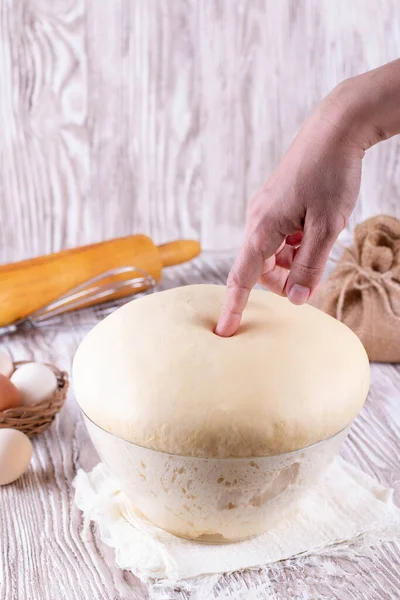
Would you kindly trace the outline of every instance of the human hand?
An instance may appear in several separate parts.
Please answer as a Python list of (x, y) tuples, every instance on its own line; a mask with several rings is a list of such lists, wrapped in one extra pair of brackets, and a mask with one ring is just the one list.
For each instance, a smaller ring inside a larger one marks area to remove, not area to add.
[(360, 186), (362, 159), (366, 150), (375, 144), (400, 133), (400, 58), (380, 67), (342, 82), (317, 107), (292, 144), (284, 158), (260, 191), (250, 202), (244, 241), (228, 278), (226, 300), (215, 333), (228, 338), (237, 331), (252, 288), (258, 281), (274, 292), (286, 296), (295, 304), (302, 304), (308, 300), (321, 278), (330, 250), (355, 206)]
[(355, 142), (350, 134), (349, 112), (346, 106), (346, 94), (340, 89), (334, 91), (317, 107), (292, 144), (284, 158), (259, 192), (250, 202), (245, 233), (245, 239), (228, 278), (226, 301), (216, 330), (217, 334), (225, 337), (233, 335), (239, 326), (251, 289), (258, 282), (277, 294), (286, 296), (295, 304), (301, 304), (307, 301), (319, 282), (331, 249), (347, 221), (356, 203), (361, 181), (361, 169), (365, 143)]

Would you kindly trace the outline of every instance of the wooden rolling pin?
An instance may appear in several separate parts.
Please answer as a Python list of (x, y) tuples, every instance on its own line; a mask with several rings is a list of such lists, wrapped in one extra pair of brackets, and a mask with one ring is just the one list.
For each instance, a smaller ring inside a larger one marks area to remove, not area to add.
[[(30, 315), (66, 293), (76, 286), (95, 276), (119, 267), (132, 266), (142, 269), (158, 281), (162, 275), (162, 268), (186, 262), (197, 256), (201, 250), (199, 242), (190, 240), (182, 240), (156, 246), (150, 238), (144, 235), (134, 235), (64, 251), (16, 263), (0, 266), (0, 326), (6, 326)], [(119, 291), (115, 297), (132, 294), (132, 290)], [(123, 276), (128, 279), (132, 274)]]

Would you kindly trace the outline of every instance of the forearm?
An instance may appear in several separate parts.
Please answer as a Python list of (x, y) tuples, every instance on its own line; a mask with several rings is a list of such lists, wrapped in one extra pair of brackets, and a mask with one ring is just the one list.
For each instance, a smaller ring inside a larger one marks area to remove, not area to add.
[(347, 79), (336, 87), (321, 105), (322, 112), (338, 123), (346, 140), (352, 144), (356, 144), (363, 152), (377, 143), (400, 133), (400, 58), (383, 66), (358, 76)]

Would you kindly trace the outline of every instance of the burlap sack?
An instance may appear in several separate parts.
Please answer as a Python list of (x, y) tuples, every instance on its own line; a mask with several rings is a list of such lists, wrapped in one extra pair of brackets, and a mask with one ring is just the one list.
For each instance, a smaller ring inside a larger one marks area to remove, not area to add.
[(345, 249), (333, 273), (322, 283), (313, 296), (310, 303), (346, 324), (359, 336), (371, 361), (396, 363), (400, 361), (400, 221), (393, 217), (382, 215), (370, 219), (357, 226), (355, 230), (353, 247)]

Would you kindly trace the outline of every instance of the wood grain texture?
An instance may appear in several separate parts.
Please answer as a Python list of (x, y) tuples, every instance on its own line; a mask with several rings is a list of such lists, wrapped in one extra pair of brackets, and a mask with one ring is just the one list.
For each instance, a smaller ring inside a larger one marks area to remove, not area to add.
[(1, 261), (27, 257), (81, 242), (80, 231), (84, 196), (88, 187), (88, 137), (86, 127), (86, 63), (84, 37), (84, 2), (3, 1), (0, 5), (0, 48), (2, 93), (0, 103), (1, 134), (0, 153)]
[[(275, 166), (313, 106), (340, 80), (398, 57), (400, 45), (400, 4), (393, 0), (221, 0), (0, 0), (0, 263), (140, 231), (152, 235), (157, 243), (176, 238), (197, 236), (209, 252), (192, 264), (165, 271), (164, 287), (194, 282), (224, 282), (242, 235), (247, 201)], [(72, 393), (54, 427), (35, 440), (32, 467), (20, 481), (0, 490), (0, 598), (7, 600), (111, 600), (147, 598), (147, 591), (130, 575), (115, 569), (113, 555), (92, 531), (90, 544), (83, 540), (81, 515), (74, 505), (71, 483), (78, 468), (89, 469), (98, 460), (85, 432)], [(259, 600), (332, 600), (389, 600), (400, 598), (400, 544), (386, 544), (350, 561), (332, 551), (315, 561), (286, 561), (252, 575), (239, 573), (221, 580), (216, 598), (235, 597), (236, 582), (243, 578)], [(400, 503), (400, 410), (400, 368), (374, 365), (371, 395), (344, 448), (344, 457), (393, 488)], [(370, 215), (385, 211), (400, 217), (400, 139), (394, 139), (367, 152), (360, 199), (348, 228)], [(77, 344), (97, 316), (71, 317), (63, 329), (51, 329), (0, 341), (18, 359), (46, 360), (68, 370)]]
[[(340, 80), (396, 58), (400, 48), (400, 4), (394, 0), (377, 3), (373, 0), (281, 0), (102, 0), (1, 0), (1, 77), (0, 200), (2, 231), (0, 260), (5, 261), (139, 231), (155, 236), (158, 242), (180, 237), (199, 237), (207, 250), (236, 250), (242, 237), (247, 202), (265, 180), (316, 103)], [(397, 137), (367, 152), (360, 200), (349, 226), (380, 211), (400, 215), (400, 141)]]
[[(308, 0), (283, 1), (241, 0), (172, 1), (145, 0), (128, 3), (89, 3), (89, 72), (100, 78), (89, 86), (89, 94), (97, 94), (89, 104), (93, 133), (91, 155), (96, 166), (93, 172), (97, 204), (109, 211), (110, 219), (104, 221), (104, 235), (114, 235), (122, 227), (143, 229), (154, 235), (174, 237), (198, 235), (208, 250), (237, 248), (241, 240), (247, 202), (277, 163), (304, 120), (319, 100), (344, 78), (369, 69), (397, 57), (400, 32), (400, 6), (393, 0), (380, 4), (356, 0), (351, 3)], [(364, 178), (359, 204), (350, 225), (383, 209), (400, 216), (399, 168), (400, 141), (396, 138), (370, 151), (365, 159)], [(109, 60), (98, 59), (106, 46)], [(124, 222), (118, 217), (120, 211), (127, 217)]]
[[(0, 598), (7, 600), (27, 599), (38, 600), (113, 600), (149, 598), (146, 589), (131, 574), (116, 569), (112, 552), (100, 541), (96, 529), (92, 530), (89, 543), (83, 536), (81, 512), (74, 506), (72, 481), (79, 468), (91, 469), (98, 459), (87, 435), (75, 401), (71, 392), (63, 410), (52, 427), (35, 440), (33, 461), (30, 470), (16, 483), (0, 489)], [(328, 550), (320, 557), (311, 557), (304, 561), (288, 560), (253, 573), (238, 573), (222, 578), (211, 597), (200, 600), (226, 599), (247, 600), (234, 594), (243, 579), (259, 600), (393, 600), (400, 597), (400, 543), (385, 544), (354, 556), (352, 560), (335, 550)], [(400, 366), (373, 365), (371, 391), (367, 402), (351, 431), (343, 450), (343, 457), (395, 490), (395, 501), (400, 504), (400, 465), (398, 459), (400, 451)], [(74, 352), (81, 338), (97, 320), (95, 313), (71, 316), (63, 328), (34, 331), (30, 335), (7, 338), (3, 347), (16, 359), (48, 360), (69, 371)], [(167, 270), (161, 288), (199, 282), (223, 283), (234, 256), (205, 255), (194, 262)], [(177, 597), (181, 600), (190, 600), (183, 591)]]

